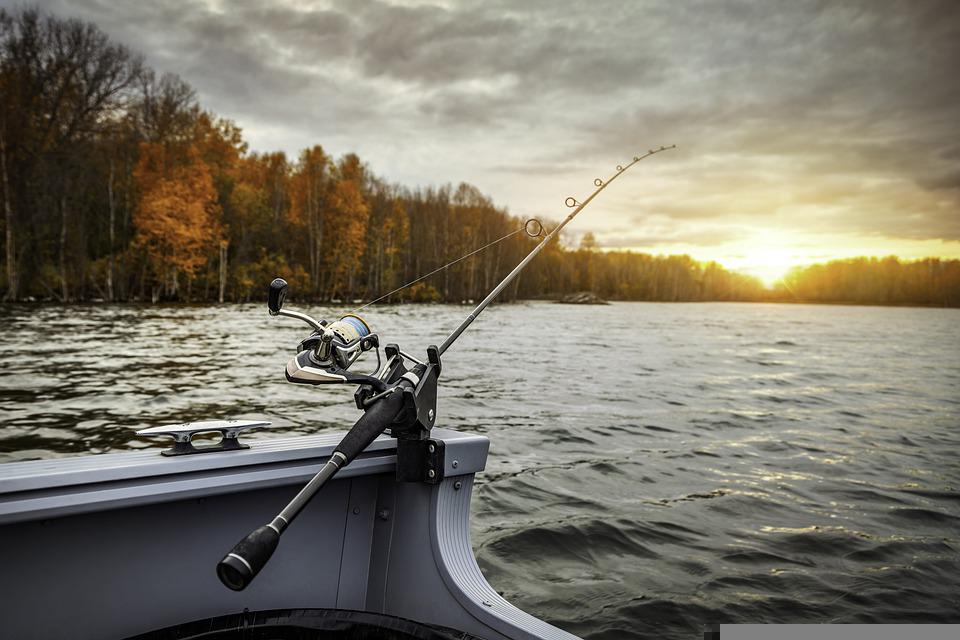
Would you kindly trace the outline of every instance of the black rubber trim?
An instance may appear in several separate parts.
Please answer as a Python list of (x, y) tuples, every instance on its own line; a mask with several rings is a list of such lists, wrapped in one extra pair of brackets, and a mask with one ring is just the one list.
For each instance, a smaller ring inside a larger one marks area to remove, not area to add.
[(238, 613), (186, 623), (132, 637), (126, 640), (265, 640), (485, 640), (478, 636), (448, 628), (420, 623), (407, 619), (369, 612), (327, 609), (281, 609), (277, 610)]

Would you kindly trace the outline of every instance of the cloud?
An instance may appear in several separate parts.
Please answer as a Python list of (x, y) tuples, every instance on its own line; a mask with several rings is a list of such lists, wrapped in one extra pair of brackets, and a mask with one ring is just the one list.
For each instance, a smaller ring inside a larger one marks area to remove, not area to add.
[(659, 227), (661, 229), (653, 228), (648, 231), (626, 230), (620, 233), (602, 234), (601, 240), (604, 247), (614, 249), (642, 249), (648, 251), (656, 251), (660, 247), (666, 246), (687, 245), (696, 246), (722, 244), (735, 241), (742, 236), (739, 229), (735, 229), (728, 226), (695, 230)]
[[(94, 21), (115, 38), (143, 51), (153, 66), (177, 73), (196, 87), (203, 104), (241, 124), (255, 149), (296, 151), (315, 142), (336, 153), (356, 150), (382, 176), (411, 185), (470, 181), (520, 215), (540, 214), (572, 192), (583, 194), (593, 180), (652, 145), (677, 143), (680, 149), (647, 161), (596, 202), (603, 212), (574, 225), (574, 234), (591, 227), (610, 246), (665, 238), (693, 244), (719, 244), (744, 225), (807, 233), (955, 240), (960, 240), (960, 149), (956, 133), (960, 115), (960, 3), (945, 0), (882, 4), (870, 0), (767, 2), (697, 0), (689, 2), (409, 2), (378, 0), (307, 2), (182, 2), (118, 3), (101, 0), (53, 0), (39, 3), (50, 11)], [(641, 225), (653, 216), (661, 226), (654, 234)]]

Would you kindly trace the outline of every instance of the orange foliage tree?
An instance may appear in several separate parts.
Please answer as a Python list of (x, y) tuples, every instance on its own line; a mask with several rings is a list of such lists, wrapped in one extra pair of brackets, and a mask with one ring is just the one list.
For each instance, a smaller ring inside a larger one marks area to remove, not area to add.
[(357, 183), (352, 180), (340, 179), (333, 186), (329, 201), (329, 218), (325, 223), (328, 241), (324, 246), (323, 263), (325, 274), (329, 281), (327, 285), (328, 297), (333, 298), (353, 291), (358, 277), (362, 272), (362, 264), (369, 213), (369, 207)]
[(141, 146), (140, 160), (133, 174), (142, 194), (132, 219), (136, 228), (135, 245), (143, 249), (145, 254), (144, 277), (149, 269), (153, 277), (153, 298), (157, 299), (162, 288), (165, 295), (179, 297), (178, 274), (186, 276), (189, 285), (196, 273), (219, 247), (222, 234), (220, 222), (221, 211), (210, 170), (194, 146), (187, 148), (186, 160), (171, 167), (168, 153), (162, 145), (145, 143)]

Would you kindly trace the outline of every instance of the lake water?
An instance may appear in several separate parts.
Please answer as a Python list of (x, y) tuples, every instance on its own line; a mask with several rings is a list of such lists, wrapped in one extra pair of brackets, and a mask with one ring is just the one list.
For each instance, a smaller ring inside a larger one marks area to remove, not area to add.
[[(487, 435), (493, 443), (486, 471), (479, 476), (473, 514), (473, 542), (481, 566), (491, 583), (516, 605), (588, 639), (699, 638), (704, 622), (960, 622), (960, 310), (796, 305), (620, 303), (600, 308), (524, 303), (490, 308), (445, 356), (437, 424)], [(351, 390), (286, 384), (282, 367), (308, 327), (251, 305), (188, 307), (87, 306), (0, 306), (0, 462), (148, 447), (131, 433), (139, 427), (207, 418), (265, 418), (275, 425), (264, 437), (343, 429), (357, 418)], [(384, 339), (413, 352), (442, 339), (468, 310), (457, 306), (378, 307), (366, 315)], [(311, 308), (316, 315), (330, 318), (336, 310)]]

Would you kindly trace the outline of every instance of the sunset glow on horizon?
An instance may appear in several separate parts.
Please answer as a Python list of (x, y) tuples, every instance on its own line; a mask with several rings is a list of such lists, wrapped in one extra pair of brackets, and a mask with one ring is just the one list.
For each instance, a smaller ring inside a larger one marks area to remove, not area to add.
[(960, 259), (960, 242), (924, 241), (907, 241), (887, 238), (869, 239), (869, 244), (850, 238), (851, 244), (838, 243), (830, 245), (819, 244), (799, 238), (777, 237), (776, 233), (767, 232), (742, 241), (709, 247), (679, 244), (659, 246), (652, 249), (648, 247), (619, 247), (618, 249), (657, 255), (687, 255), (699, 262), (716, 262), (729, 269), (756, 277), (767, 287), (773, 287), (793, 268), (812, 264), (858, 257), (884, 258), (890, 256), (906, 261), (928, 258)]

